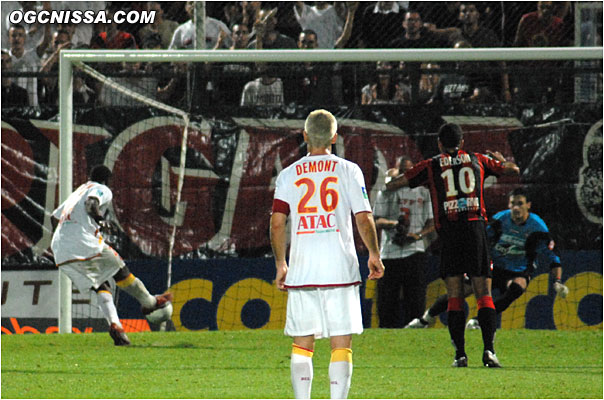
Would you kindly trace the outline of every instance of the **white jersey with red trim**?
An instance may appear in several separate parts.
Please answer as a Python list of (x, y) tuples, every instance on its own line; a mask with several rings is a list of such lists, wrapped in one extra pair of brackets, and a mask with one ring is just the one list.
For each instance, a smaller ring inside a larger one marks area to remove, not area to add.
[(94, 182), (89, 181), (79, 187), (52, 213), (53, 217), (59, 219), (59, 223), (53, 235), (51, 246), (56, 264), (60, 265), (68, 261), (85, 260), (100, 254), (103, 247), (104, 242), (99, 230), (99, 225), (87, 214), (85, 203), (88, 198), (93, 197), (98, 199), (101, 213), (105, 211), (112, 199), (112, 192), (107, 186)]
[(282, 171), (277, 178), (274, 198), (276, 202), (282, 201), (289, 206), (291, 238), (289, 268), (285, 282), (286, 288), (334, 286), (343, 286), (361, 283), (359, 267), (353, 236), (352, 213), (371, 212), (371, 207), (369, 202), (362, 172), (358, 165), (334, 155), (322, 155), (320, 156), (306, 156)]

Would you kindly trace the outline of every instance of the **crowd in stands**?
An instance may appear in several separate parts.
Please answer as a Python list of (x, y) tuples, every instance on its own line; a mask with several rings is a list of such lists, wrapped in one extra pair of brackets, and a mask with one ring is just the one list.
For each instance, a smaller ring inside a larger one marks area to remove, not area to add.
[[(408, 49), (429, 48), (533, 47), (569, 46), (574, 44), (574, 14), (571, 2), (258, 2), (205, 2), (205, 43), (197, 44), (193, 19), (195, 2), (90, 2), (70, 1), (18, 2), (2, 1), (2, 72), (16, 73), (29, 72), (27, 76), (2, 79), (2, 106), (22, 104), (23, 96), (4, 96), (21, 88), (27, 90), (27, 105), (58, 104), (57, 76), (59, 52), (63, 49), (301, 49), (384, 48)], [(505, 63), (489, 63), (485, 69), (467, 62), (447, 63), (365, 63), (353, 74), (345, 63), (307, 63), (292, 65), (253, 63), (203, 65), (171, 64), (108, 64), (100, 68), (130, 89), (173, 105), (182, 106), (189, 100), (186, 94), (194, 75), (195, 88), (203, 92), (208, 101), (243, 106), (297, 104), (429, 104), (436, 103), (453, 104), (466, 102), (553, 101), (565, 94), (572, 82), (559, 73), (512, 76)], [(19, 10), (107, 10), (110, 19), (117, 10), (155, 11), (155, 20), (150, 24), (73, 24), (47, 25), (27, 24), (11, 25), (8, 19), (10, 11)], [(97, 82), (78, 76), (74, 84), (75, 102), (81, 104), (124, 105), (129, 102)], [(545, 68), (558, 67), (560, 63), (516, 63), (521, 66)], [(39, 72), (41, 76), (35, 77), (30, 72)], [(601, 35), (595, 42), (601, 45)]]

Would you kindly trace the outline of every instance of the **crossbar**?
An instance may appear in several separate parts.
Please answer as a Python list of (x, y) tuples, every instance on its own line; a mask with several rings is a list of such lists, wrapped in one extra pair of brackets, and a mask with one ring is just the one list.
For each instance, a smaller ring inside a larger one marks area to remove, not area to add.
[(61, 57), (71, 61), (92, 62), (240, 62), (351, 62), (384, 61), (432, 62), (449, 61), (511, 61), (534, 60), (591, 60), (603, 58), (603, 47), (552, 47), (550, 48), (491, 48), (469, 49), (374, 49), (308, 50), (145, 50), (65, 50), (60, 53)]

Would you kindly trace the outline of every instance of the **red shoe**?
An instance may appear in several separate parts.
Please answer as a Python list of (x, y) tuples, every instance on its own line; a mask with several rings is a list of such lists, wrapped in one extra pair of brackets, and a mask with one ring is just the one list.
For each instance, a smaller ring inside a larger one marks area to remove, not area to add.
[(125, 332), (123, 328), (118, 326), (116, 323), (112, 323), (109, 330), (109, 333), (111, 337), (114, 341), (114, 345), (119, 346), (126, 346), (131, 344), (131, 343)]
[(147, 315), (156, 310), (165, 307), (168, 302), (172, 302), (173, 298), (173, 294), (168, 292), (164, 293), (165, 294), (155, 296), (156, 300), (156, 305), (150, 308), (142, 307), (141, 310), (143, 314), (143, 315)]

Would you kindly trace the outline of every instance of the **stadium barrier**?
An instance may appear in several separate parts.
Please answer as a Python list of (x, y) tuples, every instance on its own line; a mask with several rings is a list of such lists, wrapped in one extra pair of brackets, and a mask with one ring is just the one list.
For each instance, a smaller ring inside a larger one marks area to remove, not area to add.
[[(177, 331), (264, 329), (282, 329), (285, 319), (287, 293), (278, 291), (273, 284), (275, 266), (270, 258), (241, 259), (243, 258), (208, 260), (179, 260), (174, 263), (174, 283), (170, 289), (175, 294), (173, 323)], [(560, 258), (564, 267), (563, 280), (570, 290), (569, 298), (563, 299), (555, 296), (547, 269), (541, 268), (537, 270), (527, 292), (502, 314), (499, 326), (504, 329), (522, 328), (537, 329), (602, 330), (602, 253), (597, 251), (563, 251)], [(58, 281), (56, 271), (8, 271), (3, 273), (2, 333), (56, 333), (56, 309)], [(165, 262), (162, 268), (153, 261), (128, 261), (129, 268), (154, 292), (160, 292), (164, 286)], [(119, 303), (119, 313), (129, 331), (146, 331), (157, 328), (141, 318), (139, 304), (129, 296), (122, 296)], [(361, 292), (364, 327), (375, 329), (378, 325), (376, 307), (376, 282), (364, 280)], [(431, 256), (426, 274), (428, 285), (426, 304), (430, 304), (445, 291), (444, 284), (438, 276), (438, 257)], [(106, 331), (107, 327), (100, 314), (93, 318), (74, 320), (74, 332)], [(475, 299), (469, 296), (466, 300), (468, 314), (473, 317), (477, 312)], [(87, 304), (87, 297), (75, 292), (74, 304)], [(367, 276), (366, 257), (360, 257), (363, 278)], [(443, 327), (446, 322), (446, 314), (434, 326)]]
[[(577, 329), (601, 326), (602, 222), (602, 107), (582, 104), (561, 106), (545, 105), (466, 105), (447, 107), (376, 106), (333, 109), (340, 123), (336, 153), (361, 165), (372, 200), (380, 189), (386, 169), (393, 166), (396, 158), (406, 152), (415, 161), (436, 154), (435, 132), (444, 121), (460, 123), (466, 133), (466, 148), (473, 151), (500, 150), (520, 165), (522, 177), (487, 181), (486, 198), (489, 215), (507, 207), (506, 192), (519, 185), (527, 185), (533, 198), (533, 209), (547, 222), (561, 250), (589, 254), (586, 270), (577, 269), (563, 260), (565, 279), (590, 283), (578, 289), (572, 303), (553, 301), (552, 308), (567, 316), (540, 320), (529, 316), (529, 310), (549, 292), (545, 279), (537, 277), (531, 285), (539, 294), (518, 303), (521, 311), (508, 326), (520, 327), (526, 310), (525, 327)], [(179, 320), (173, 320), (176, 329), (226, 329), (278, 327), (284, 296), (269, 286), (274, 272), (269, 257), (268, 218), (276, 174), (306, 151), (299, 135), (308, 107), (281, 109), (224, 109), (192, 117), (182, 198), (184, 213), (177, 230), (173, 282), (184, 302), (175, 305)], [(74, 186), (84, 183), (87, 169), (102, 162), (113, 170), (114, 217), (122, 230), (109, 240), (133, 268), (157, 293), (166, 289), (165, 267), (169, 231), (175, 216), (174, 196), (179, 162), (180, 122), (149, 109), (120, 107), (78, 111), (74, 117)], [(4, 281), (14, 273), (24, 274), (33, 268), (54, 268), (49, 250), (51, 233), (50, 213), (57, 204), (58, 122), (29, 118), (25, 108), (21, 115), (13, 109), (2, 116), (2, 206), (3, 332), (15, 332), (31, 325), (27, 318), (8, 310), (9, 293), (24, 282), (47, 281), (52, 278), (23, 276), (5, 286)], [(124, 318), (141, 318), (129, 310), (128, 296), (120, 296), (119, 311)], [(249, 263), (264, 271), (261, 276), (233, 271), (234, 264), (243, 267)], [(45, 331), (56, 324), (56, 312), (33, 317), (50, 319), (36, 329)], [(251, 301), (254, 292), (273, 296), (269, 309), (260, 301)], [(28, 283), (31, 290), (45, 294), (46, 284)], [(226, 273), (236, 275), (216, 281), (208, 273)], [(181, 277), (190, 261), (197, 274)], [(439, 291), (437, 279), (430, 285), (429, 294)], [(83, 332), (88, 327), (75, 324), (79, 314), (74, 314), (74, 326)], [(96, 320), (90, 313), (86, 318)]]

